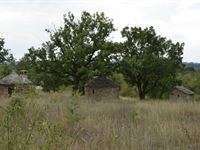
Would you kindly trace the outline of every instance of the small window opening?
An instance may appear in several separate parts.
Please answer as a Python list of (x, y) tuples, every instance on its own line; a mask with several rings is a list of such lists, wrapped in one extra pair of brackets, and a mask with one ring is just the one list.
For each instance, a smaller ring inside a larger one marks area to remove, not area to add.
[(93, 90), (93, 95), (94, 93), (94, 88)]

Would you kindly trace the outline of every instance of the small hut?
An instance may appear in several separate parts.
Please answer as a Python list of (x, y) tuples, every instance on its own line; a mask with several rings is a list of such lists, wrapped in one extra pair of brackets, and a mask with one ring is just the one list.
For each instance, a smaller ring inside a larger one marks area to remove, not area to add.
[(194, 92), (190, 90), (183, 86), (175, 86), (171, 92), (170, 97), (171, 100), (189, 100), (193, 99)]
[(104, 99), (115, 99), (119, 98), (119, 93), (120, 87), (110, 79), (104, 76), (99, 76), (89, 81), (85, 86), (85, 94), (89, 99), (98, 101)]
[(12, 95), (13, 92), (23, 92), (29, 89), (30, 87), (31, 82), (27, 77), (25, 73), (25, 72), (22, 71), (19, 76), (17, 73), (13, 71), (12, 73), (7, 76), (6, 76), (0, 80), (0, 97), (7, 97), (11, 95)]

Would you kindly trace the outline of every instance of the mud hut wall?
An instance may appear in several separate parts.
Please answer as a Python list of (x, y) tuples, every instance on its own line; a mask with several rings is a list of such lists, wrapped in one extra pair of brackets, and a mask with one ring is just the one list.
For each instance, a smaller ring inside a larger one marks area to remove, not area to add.
[(8, 87), (3, 85), (0, 85), (0, 97), (8, 97), (9, 96), (8, 91)]
[(170, 99), (173, 100), (189, 100), (193, 99), (193, 95), (187, 94), (179, 90), (175, 89), (171, 92), (170, 97)]
[(31, 86), (29, 85), (15, 85), (15, 89), (14, 89), (16, 93), (23, 93), (28, 92), (31, 88)]
[(99, 89), (91, 88), (86, 88), (85, 90), (85, 94), (89, 99), (100, 100), (104, 98), (107, 99), (114, 99), (119, 98), (119, 88), (97, 88)]

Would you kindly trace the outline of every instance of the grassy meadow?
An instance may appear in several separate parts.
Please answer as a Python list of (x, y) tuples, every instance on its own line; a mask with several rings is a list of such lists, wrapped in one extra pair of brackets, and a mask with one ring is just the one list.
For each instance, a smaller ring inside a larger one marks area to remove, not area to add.
[(14, 95), (8, 99), (1, 99), (0, 107), (0, 149), (44, 149), (60, 150), (64, 149), (77, 150), (141, 150), (155, 150), (160, 149), (177, 150), (200, 149), (200, 103), (196, 102), (176, 102), (153, 100), (140, 101), (135, 99), (123, 98), (119, 100), (106, 100), (99, 102), (89, 102), (85, 97), (76, 96), (72, 97), (70, 92), (48, 93), (42, 93), (23, 95)]

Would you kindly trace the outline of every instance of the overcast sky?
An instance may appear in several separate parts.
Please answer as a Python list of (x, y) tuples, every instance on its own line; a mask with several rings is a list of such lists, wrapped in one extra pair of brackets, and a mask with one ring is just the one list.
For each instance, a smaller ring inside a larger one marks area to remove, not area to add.
[(125, 26), (141, 26), (143, 27), (152, 26), (156, 29), (157, 33), (162, 35), (174, 41), (185, 42), (184, 61), (200, 62), (200, 0), (128, 0), (0, 0), (0, 36), (4, 36), (6, 43), (6, 47), (8, 47), (17, 58), (21, 58), (28, 48), (32, 46), (38, 47), (39, 46), (48, 39), (48, 35), (45, 31), (45, 29), (53, 28), (62, 25), (63, 14), (67, 13), (69, 11), (73, 12), (76, 16), (80, 16), (80, 13), (85, 10), (90, 12), (103, 11), (106, 15), (114, 20), (114, 24), (119, 30), (110, 37), (114, 40), (120, 40), (120, 30)]

